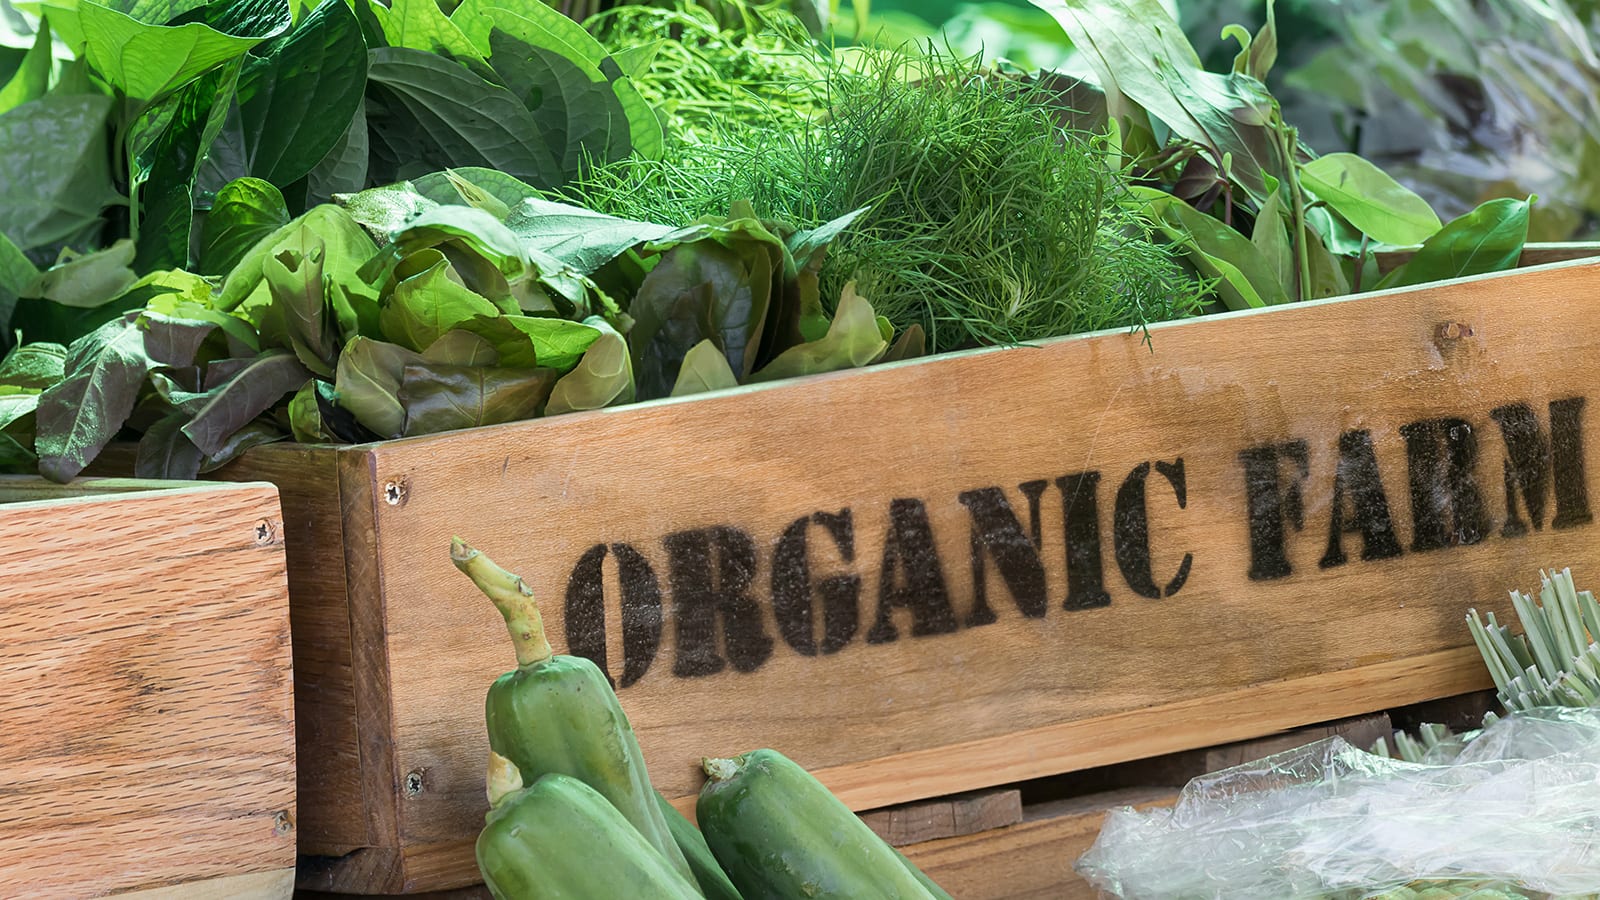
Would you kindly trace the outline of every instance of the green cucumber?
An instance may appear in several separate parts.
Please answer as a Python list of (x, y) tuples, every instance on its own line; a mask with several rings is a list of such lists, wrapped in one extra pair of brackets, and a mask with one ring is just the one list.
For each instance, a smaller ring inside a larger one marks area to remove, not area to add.
[(708, 846), (745, 900), (933, 900), (934, 896), (899, 855), (853, 812), (804, 769), (776, 751), (763, 748), (732, 759), (707, 759), (702, 763), (709, 778), (697, 801), (697, 817)]
[(929, 893), (937, 900), (953, 900), (953, 898), (922, 871), (908, 858), (897, 849), (889, 845), (901, 862), (918, 880)]
[(695, 879), (658, 806), (637, 739), (604, 673), (587, 658), (554, 654), (546, 638), (536, 602), (522, 578), (512, 574), (457, 538), (452, 542), (452, 560), (497, 607), (506, 621), (519, 666), (495, 680), (486, 697), (486, 722), (491, 751), (514, 762), (525, 782), (534, 783), (548, 774), (570, 775), (597, 791), (687, 880)]
[(687, 860), (696, 881), (707, 900), (744, 900), (710, 850), (701, 831), (657, 791), (659, 803), (670, 830), (680, 849)]
[(701, 896), (693, 883), (675, 870), (601, 794), (578, 779), (558, 774), (545, 775), (525, 789), (516, 765), (492, 753), (489, 778), (491, 809), (475, 846), (480, 872), (495, 900), (571, 900), (575, 898), (651, 898), (655, 900), (696, 900)]

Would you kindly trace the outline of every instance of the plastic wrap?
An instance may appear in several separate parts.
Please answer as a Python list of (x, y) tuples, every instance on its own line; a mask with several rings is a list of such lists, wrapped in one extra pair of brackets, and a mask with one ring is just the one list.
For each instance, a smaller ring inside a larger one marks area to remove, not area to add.
[(1193, 780), (1172, 809), (1118, 810), (1108, 814), (1098, 841), (1077, 863), (1078, 871), (1105, 893), (1130, 900), (1364, 898), (1418, 882), (1452, 882), (1459, 886), (1428, 897), (1569, 897), (1600, 893), (1600, 709), (1541, 709), (1498, 720), (1469, 738), (1440, 744), (1420, 764), (1380, 757), (1335, 738)]

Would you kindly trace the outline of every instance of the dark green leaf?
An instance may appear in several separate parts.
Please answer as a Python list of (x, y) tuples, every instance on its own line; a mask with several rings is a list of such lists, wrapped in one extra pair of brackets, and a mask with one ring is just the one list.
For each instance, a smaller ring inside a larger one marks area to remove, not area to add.
[(721, 390), (738, 386), (738, 380), (726, 357), (712, 341), (708, 339), (695, 344), (684, 356), (669, 395), (676, 397)]
[(363, 98), (367, 74), (367, 49), (354, 13), (346, 0), (325, 0), (287, 35), (266, 45), (259, 56), (252, 55), (239, 76), (238, 100), (250, 174), (280, 186), (290, 184), (312, 171), (343, 138)]
[(182, 430), (207, 457), (216, 457), (221, 454), (232, 436), (255, 418), (273, 407), (285, 396), (295, 391), (312, 376), (293, 354), (286, 351), (269, 350), (226, 383), (208, 392), (208, 400), (195, 414), (193, 419)]
[(533, 417), (546, 400), (558, 375), (553, 369), (529, 369), (410, 365), (404, 369), (399, 397), (406, 411), (404, 435), (409, 436), (516, 421)]
[(239, 69), (237, 60), (208, 72), (158, 105), (139, 124), (144, 133), (139, 142), (147, 147), (135, 155), (137, 167), (133, 180), (136, 185), (138, 268), (146, 271), (159, 268), (188, 268), (190, 259), (193, 213), (194, 181), (209, 148), (220, 132), (232, 99)]
[(1302, 183), (1318, 198), (1376, 242), (1405, 246), (1419, 244), (1439, 230), (1441, 221), (1425, 200), (1400, 184), (1366, 159), (1351, 153), (1333, 153), (1303, 164), (1300, 171)]
[(101, 212), (119, 197), (113, 189), (105, 123), (113, 98), (96, 95), (48, 95), (0, 115), (0, 210), (0, 232), (24, 251), (75, 237), (101, 221)]
[(241, 456), (251, 448), (284, 440), (290, 436), (268, 421), (259, 419), (247, 424), (229, 436), (218, 452), (207, 457), (200, 467), (201, 474), (217, 470)]
[(600, 334), (584, 353), (577, 366), (557, 381), (547, 402), (546, 415), (555, 415), (568, 412), (597, 409), (630, 402), (634, 399), (635, 391), (631, 357), (625, 338), (600, 317), (590, 317), (584, 323), (598, 330)]
[(288, 223), (290, 216), (281, 193), (269, 182), (256, 178), (243, 178), (228, 183), (217, 194), (202, 231), (199, 258), (200, 272), (210, 275), (223, 275), (230, 271), (253, 246)]
[(1383, 280), (1379, 287), (1399, 287), (1507, 270), (1517, 266), (1527, 238), (1531, 200), (1498, 199), (1484, 202), (1472, 211), (1453, 220), (1425, 242), (1410, 260)]
[(228, 61), (237, 59), (257, 44), (286, 30), (291, 24), (287, 5), (281, 0), (217, 0), (191, 10), (184, 24), (166, 25), (167, 18), (149, 19), (143, 7), (137, 7), (133, 16), (90, 0), (78, 0), (77, 7), (86, 45), (85, 56), (101, 77), (131, 99), (150, 102)]
[(204, 456), (182, 430), (189, 417), (185, 412), (175, 412), (161, 419), (145, 431), (138, 444), (134, 470), (135, 476), (144, 478), (190, 480), (198, 477)]
[(369, 105), (367, 112), (372, 129), (392, 150), (403, 151), (406, 163), (432, 170), (461, 166), (482, 166), (496, 169), (536, 185), (557, 186), (564, 182), (559, 161), (550, 153), (530, 112), (506, 88), (489, 82), (460, 66), (425, 51), (402, 48), (381, 48), (370, 52), (369, 80), (385, 103), (382, 117)]
[(349, 342), (339, 359), (335, 385), (338, 405), (349, 412), (362, 426), (384, 439), (399, 437), (404, 430), (406, 413), (399, 396), (402, 377), (407, 366), (426, 364), (420, 355), (397, 345), (358, 337)]
[(366, 186), (370, 149), (364, 100), (357, 105), (343, 134), (326, 156), (307, 176), (307, 206), (330, 202), (333, 195), (358, 191)]
[(62, 483), (75, 477), (118, 432), (133, 410), (148, 373), (160, 366), (192, 364), (193, 354), (212, 326), (174, 320), (154, 314), (130, 315), (106, 324), (74, 345), (66, 362), (66, 379), (41, 394), (37, 415), (37, 451), (40, 458), (40, 474)]

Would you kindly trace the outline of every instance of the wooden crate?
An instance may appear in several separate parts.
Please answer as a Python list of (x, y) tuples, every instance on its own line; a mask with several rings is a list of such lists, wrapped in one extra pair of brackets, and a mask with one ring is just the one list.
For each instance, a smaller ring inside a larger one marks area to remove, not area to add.
[(1600, 265), (1566, 264), (1412, 290), (1157, 326), (1144, 339), (1119, 332), (922, 360), (707, 396), (358, 447), (261, 447), (223, 476), (279, 484), (285, 506), (301, 732), (303, 887), (389, 894), (444, 889), (475, 881), (471, 845), (484, 813), (482, 693), (513, 658), (496, 613), (446, 559), (456, 533), (530, 580), (558, 648), (603, 660), (636, 727), (657, 785), (673, 799), (694, 795), (699, 757), (773, 745), (807, 766), (854, 808), (868, 809), (1235, 740), (1485, 687), (1489, 683), (1462, 621), (1468, 605), (1507, 612), (1506, 588), (1534, 585), (1540, 565), (1600, 571), (1589, 489), (1600, 418), (1585, 406), (1600, 340)]
[(0, 889), (6, 896), (272, 900), (292, 895), (295, 860), (295, 773), (287, 592), (277, 491), (271, 486), (86, 479), (61, 487), (32, 478), (0, 477), (0, 734), (6, 760), (4, 802), (0, 804)]

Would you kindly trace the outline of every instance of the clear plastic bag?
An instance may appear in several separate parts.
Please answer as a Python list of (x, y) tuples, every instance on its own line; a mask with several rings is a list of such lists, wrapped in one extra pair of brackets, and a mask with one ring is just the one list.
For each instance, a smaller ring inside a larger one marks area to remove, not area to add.
[(1600, 894), (1600, 709), (1539, 709), (1502, 718), (1469, 738), (1442, 743), (1419, 764), (1381, 757), (1335, 738), (1193, 780), (1172, 809), (1116, 810), (1108, 814), (1097, 843), (1076, 863), (1078, 872), (1109, 895), (1131, 900), (1367, 898), (1420, 882), (1456, 884), (1435, 894), (1407, 892), (1395, 896), (1562, 898)]

